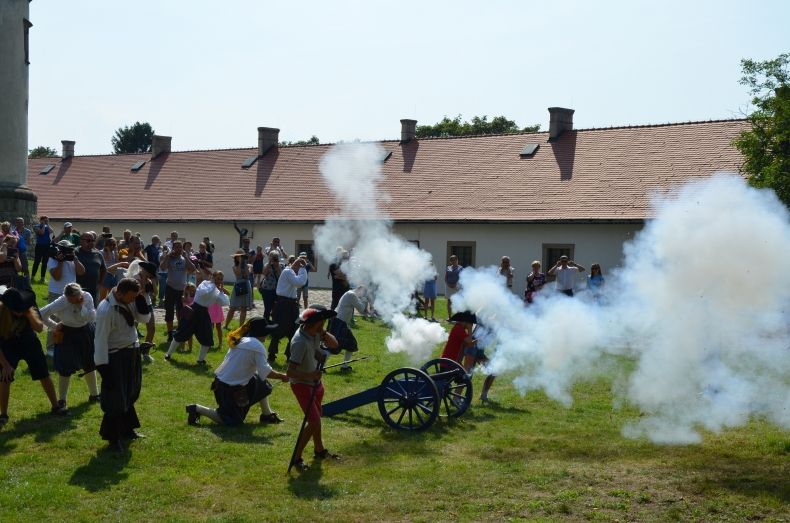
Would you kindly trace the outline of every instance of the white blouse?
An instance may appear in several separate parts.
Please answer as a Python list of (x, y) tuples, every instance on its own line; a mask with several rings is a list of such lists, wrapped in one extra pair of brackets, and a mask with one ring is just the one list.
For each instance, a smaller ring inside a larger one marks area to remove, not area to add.
[(57, 316), (63, 325), (74, 328), (82, 327), (96, 319), (96, 312), (91, 294), (85, 291), (82, 291), (83, 300), (82, 304), (71, 304), (64, 294), (40, 310), (42, 320), (49, 329), (54, 329), (58, 324), (51, 319), (52, 314)]

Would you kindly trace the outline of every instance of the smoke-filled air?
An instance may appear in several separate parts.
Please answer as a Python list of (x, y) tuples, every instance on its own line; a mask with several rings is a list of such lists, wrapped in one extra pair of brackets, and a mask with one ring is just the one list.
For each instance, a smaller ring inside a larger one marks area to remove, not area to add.
[(454, 308), (475, 311), (479, 320), (493, 330), (496, 340), (490, 370), (497, 373), (516, 373), (515, 384), (522, 392), (538, 389), (566, 405), (572, 403), (571, 387), (578, 380), (603, 375), (612, 377), (618, 402), (625, 401), (639, 408), (642, 416), (622, 429), (627, 437), (646, 437), (658, 443), (692, 443), (700, 441), (702, 429), (717, 431), (744, 423), (754, 415), (790, 429), (790, 271), (785, 260), (790, 260), (790, 224), (787, 211), (772, 192), (752, 189), (738, 176), (721, 174), (683, 187), (672, 197), (654, 202), (654, 218), (625, 249), (623, 267), (608, 276), (604, 294), (598, 300), (582, 295), (570, 299), (547, 288), (536, 302), (525, 309), (520, 299), (506, 290), (493, 269), (465, 270), (461, 273), (462, 292), (454, 298)]
[[(489, 371), (510, 377), (520, 392), (539, 390), (565, 405), (571, 405), (573, 384), (603, 375), (612, 380), (616, 403), (637, 406), (641, 415), (622, 429), (627, 437), (646, 437), (657, 443), (693, 443), (701, 440), (703, 430), (718, 431), (743, 424), (756, 415), (790, 429), (790, 217), (773, 192), (749, 188), (739, 176), (719, 174), (680, 188), (671, 196), (655, 200), (653, 218), (625, 248), (622, 266), (609, 271), (603, 293), (595, 299), (582, 293), (570, 299), (547, 286), (527, 308), (521, 298), (508, 290), (494, 267), (462, 270), (460, 293), (454, 296), (454, 310), (471, 310), (492, 333)], [(342, 144), (334, 147), (321, 162), (321, 173), (343, 211), (315, 229), (316, 249), (325, 260), (342, 259), (341, 249), (352, 251), (341, 267), (353, 285), (365, 285), (374, 293), (376, 309), (393, 330), (386, 343), (389, 350), (409, 353), (415, 361), (424, 360), (447, 337), (442, 327), (419, 318), (409, 318), (413, 291), (436, 274), (430, 254), (394, 234), (378, 203), (387, 199), (378, 188), (383, 150), (375, 144)]]
[(394, 352), (407, 352), (414, 361), (425, 360), (439, 342), (443, 342), (448, 335), (440, 325), (418, 318), (410, 318), (407, 314), (414, 306), (411, 294), (427, 280), (436, 274), (431, 255), (393, 233), (391, 221), (379, 210), (379, 203), (388, 197), (378, 189), (377, 184), (381, 177), (381, 161), (384, 157), (384, 150), (375, 143), (336, 144), (323, 158), (320, 167), (323, 178), (341, 207), (340, 215), (326, 219), (325, 224), (315, 228), (314, 235), (317, 254), (327, 260), (342, 260), (341, 269), (346, 275), (351, 286), (364, 285), (370, 297), (375, 300), (375, 308), (383, 320), (391, 326), (392, 331), (386, 342), (388, 349)]

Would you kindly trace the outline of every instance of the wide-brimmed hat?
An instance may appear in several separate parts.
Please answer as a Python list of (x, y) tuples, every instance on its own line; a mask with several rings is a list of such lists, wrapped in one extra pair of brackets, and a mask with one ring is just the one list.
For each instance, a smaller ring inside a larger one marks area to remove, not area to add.
[(0, 301), (5, 306), (15, 312), (26, 312), (30, 307), (35, 306), (35, 299), (36, 297), (34, 293), (23, 289), (9, 288), (0, 296)]
[(316, 322), (325, 320), (337, 316), (336, 312), (321, 305), (310, 305), (300, 313), (296, 323), (302, 325), (308, 325)]
[(449, 320), (453, 322), (473, 323), (476, 324), (477, 322), (476, 315), (468, 311), (462, 311), (456, 313), (451, 316)]
[(279, 326), (278, 324), (270, 323), (264, 318), (255, 318), (249, 321), (249, 329), (246, 334), (247, 336), (251, 337), (260, 338), (265, 337), (274, 333), (278, 330)]
[(139, 263), (140, 267), (148, 273), (153, 276), (157, 275), (157, 265), (151, 262), (143, 261)]
[(70, 240), (64, 239), (57, 242), (57, 245), (61, 247), (68, 248), (73, 248), (74, 244), (69, 241)]

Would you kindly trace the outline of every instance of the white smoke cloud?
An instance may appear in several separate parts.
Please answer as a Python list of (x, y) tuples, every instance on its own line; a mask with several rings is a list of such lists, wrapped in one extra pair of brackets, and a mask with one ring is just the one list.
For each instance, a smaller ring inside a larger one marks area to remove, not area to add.
[[(737, 176), (718, 175), (683, 187), (674, 198), (655, 203), (655, 217), (626, 249), (623, 269), (608, 275), (603, 306), (582, 298), (566, 299), (547, 287), (535, 304), (525, 309), (519, 299), (506, 290), (492, 269), (462, 271), (460, 293), (453, 298), (456, 310), (472, 310), (496, 336), (496, 348), (490, 364), (491, 372), (516, 372), (515, 385), (522, 391), (541, 389), (549, 396), (567, 405), (572, 401), (571, 388), (576, 381), (602, 374), (613, 375), (624, 400), (639, 407), (645, 415), (623, 429), (625, 435), (665, 443), (693, 443), (701, 440), (700, 429), (715, 431), (745, 423), (751, 416), (763, 416), (781, 426), (790, 428), (790, 273), (784, 260), (790, 260), (790, 222), (787, 211), (771, 192), (751, 189)], [(624, 357), (633, 361), (631, 365), (617, 365)]]
[(314, 228), (316, 252), (325, 259), (334, 260), (338, 253), (338, 248), (353, 249), (353, 255), (341, 264), (341, 269), (347, 276), (352, 285), (366, 285), (375, 296), (375, 306), (382, 319), (394, 328), (386, 341), (388, 349), (395, 352), (407, 352), (416, 362), (427, 358), (436, 345), (446, 339), (446, 333), (441, 326), (418, 318), (408, 318), (403, 313), (413, 308), (411, 294), (427, 280), (436, 276), (430, 254), (393, 233), (391, 221), (380, 211), (378, 203), (388, 199), (376, 186), (381, 179), (381, 160), (384, 156), (384, 150), (376, 144), (356, 143), (335, 145), (323, 158), (320, 166), (322, 176), (342, 208), (341, 214), (326, 220), (325, 224)]

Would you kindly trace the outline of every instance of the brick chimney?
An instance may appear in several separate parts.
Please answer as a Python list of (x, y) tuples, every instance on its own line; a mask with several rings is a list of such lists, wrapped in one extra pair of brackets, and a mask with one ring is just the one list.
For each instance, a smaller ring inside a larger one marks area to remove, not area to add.
[(409, 119), (401, 119), (401, 143), (405, 143), (417, 138), (416, 137), (416, 130), (417, 120)]
[(258, 157), (263, 156), (272, 148), (277, 146), (279, 142), (279, 133), (280, 129), (265, 127), (258, 127)]
[(565, 131), (573, 130), (573, 115), (575, 111), (572, 109), (557, 107), (549, 107), (548, 110), (550, 114), (549, 135), (549, 141), (554, 141)]
[(77, 142), (70, 140), (62, 140), (62, 160), (74, 157), (75, 143)]
[(171, 143), (172, 137), (167, 136), (163, 136), (154, 134), (152, 138), (151, 153), (151, 160), (157, 157), (163, 153), (169, 153), (171, 150)]

